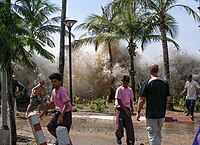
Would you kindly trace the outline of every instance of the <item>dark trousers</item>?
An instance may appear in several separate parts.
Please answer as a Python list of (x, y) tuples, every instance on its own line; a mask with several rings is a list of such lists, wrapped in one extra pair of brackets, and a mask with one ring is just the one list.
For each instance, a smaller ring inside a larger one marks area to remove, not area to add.
[(125, 112), (125, 111), (120, 108), (117, 108), (116, 111), (116, 130), (115, 134), (118, 139), (120, 139), (124, 136), (123, 132), (123, 128), (125, 128), (126, 132), (126, 139), (127, 145), (133, 145), (135, 143), (134, 130), (132, 121), (131, 116), (127, 116)]
[(185, 102), (188, 113), (192, 116), (194, 116), (194, 109), (196, 100), (190, 99), (186, 99), (186, 101)]
[(52, 118), (51, 119), (51, 120), (47, 126), (48, 129), (55, 133), (56, 133), (56, 128), (59, 126), (63, 126), (67, 128), (69, 133), (71, 127), (72, 121), (72, 113), (70, 110), (69, 112), (65, 112), (65, 113), (63, 117), (63, 122), (61, 124), (57, 124), (57, 122), (58, 118), (61, 113), (60, 112), (56, 112)]

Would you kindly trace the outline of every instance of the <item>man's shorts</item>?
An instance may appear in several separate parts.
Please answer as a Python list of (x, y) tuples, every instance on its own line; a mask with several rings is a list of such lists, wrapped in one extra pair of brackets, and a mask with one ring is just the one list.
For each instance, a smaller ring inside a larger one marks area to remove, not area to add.
[(37, 105), (42, 103), (41, 98), (40, 96), (35, 96), (31, 95), (30, 98), (30, 102), (33, 107), (37, 107)]

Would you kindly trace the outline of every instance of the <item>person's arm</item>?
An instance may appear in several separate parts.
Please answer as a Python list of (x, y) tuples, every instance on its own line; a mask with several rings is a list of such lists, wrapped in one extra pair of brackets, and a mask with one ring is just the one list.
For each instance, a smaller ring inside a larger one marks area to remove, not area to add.
[(125, 107), (121, 100), (122, 99), (117, 99), (119, 106), (120, 104), (121, 109), (123, 109), (126, 113), (127, 116), (130, 116), (131, 114), (129, 110)]
[(40, 86), (40, 84), (39, 84), (37, 85), (36, 86), (31, 89), (33, 90), (31, 90), (33, 95), (37, 95), (35, 94), (38, 89)]
[(200, 89), (198, 89), (197, 92), (197, 96), (199, 99), (200, 95)]
[(14, 93), (15, 98), (16, 97), (20, 96), (20, 94), (19, 87), (17, 85)]
[(43, 86), (43, 90), (47, 103), (51, 102), (50, 101), (50, 96), (49, 96), (46, 88), (44, 87)]
[(135, 97), (133, 93), (133, 91), (131, 97), (130, 101), (131, 113), (132, 115), (134, 113), (133, 102), (134, 100), (135, 102)]
[(143, 106), (145, 102), (145, 97), (140, 96), (138, 100), (137, 109), (137, 113), (136, 117), (139, 122), (140, 117), (140, 113)]
[(130, 104), (131, 110), (130, 109), (132, 115), (134, 112), (133, 103), (133, 99), (130, 100)]
[(48, 110), (54, 106), (54, 103), (52, 102), (51, 101), (48, 105), (40, 115), (39, 117), (41, 118), (45, 115)]
[(187, 92), (187, 89), (185, 87), (184, 90), (179, 94), (182, 95)]
[(170, 103), (172, 98), (170, 97), (172, 96), (168, 96), (167, 99), (167, 103)]
[[(62, 123), (63, 121), (63, 117), (65, 113), (69, 106), (68, 103), (68, 101), (64, 103), (64, 106), (61, 112), (61, 113), (58, 118), (57, 123), (58, 124)], [(69, 101), (70, 101), (70, 100), (69, 99)]]
[(198, 97), (200, 94), (200, 87), (198, 83), (196, 83), (197, 92), (196, 90), (196, 93)]

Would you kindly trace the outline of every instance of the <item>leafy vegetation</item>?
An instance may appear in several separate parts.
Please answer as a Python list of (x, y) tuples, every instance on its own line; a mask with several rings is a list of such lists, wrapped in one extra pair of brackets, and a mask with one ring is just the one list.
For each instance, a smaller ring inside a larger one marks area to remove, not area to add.
[[(80, 46), (94, 43), (96, 47), (96, 51), (100, 44), (105, 44), (103, 48), (107, 47), (107, 51), (102, 49), (102, 53), (94, 54), (91, 53), (85, 54), (85, 59), (80, 59), (84, 54), (82, 52), (75, 54), (75, 61), (78, 65), (74, 67), (74, 89), (78, 97), (75, 97), (74, 104), (78, 109), (84, 109), (85, 99), (90, 100), (90, 107), (98, 112), (104, 112), (106, 107), (107, 98), (102, 97), (111, 94), (120, 84), (122, 74), (130, 73), (131, 79), (131, 86), (135, 93), (135, 88), (136, 84), (140, 84), (148, 75), (147, 66), (145, 63), (139, 63), (140, 57), (137, 52), (139, 45), (144, 50), (145, 46), (154, 41), (162, 43), (163, 55), (163, 63), (160, 64), (161, 68), (161, 72), (170, 83), (170, 89), (171, 93), (174, 98), (174, 104), (180, 108), (184, 108), (184, 99), (178, 94), (183, 88), (185, 81), (185, 74), (192, 73), (196, 75), (195, 79), (200, 80), (199, 71), (199, 60), (192, 57), (187, 59), (187, 55), (178, 55), (169, 61), (168, 42), (172, 43), (179, 49), (178, 45), (174, 39), (177, 24), (175, 18), (167, 12), (174, 7), (181, 7), (199, 23), (200, 18), (197, 13), (188, 6), (177, 4), (178, 1), (174, 0), (161, 1), (159, 0), (115, 0), (102, 7), (102, 15), (91, 14), (80, 27), (87, 31), (88, 36), (75, 41), (74, 45)], [(9, 94), (8, 103), (10, 108), (11, 130), (14, 130), (11, 136), (13, 145), (15, 144), (16, 140), (15, 120), (13, 112), (13, 104), (11, 83), (13, 71), (13, 65), (18, 64), (32, 69), (31, 71), (35, 69), (37, 65), (32, 56), (34, 52), (51, 61), (54, 61), (54, 55), (48, 52), (44, 47), (47, 46), (54, 47), (55, 45), (51, 35), (56, 32), (60, 32), (60, 27), (56, 25), (60, 20), (60, 16), (51, 18), (52, 14), (59, 11), (58, 7), (46, 0), (17, 0), (14, 4), (9, 1), (0, 1), (0, 63), (2, 67), (6, 68), (8, 76), (8, 84)], [(199, 110), (199, 102), (197, 100), (196, 109)], [(120, 43), (125, 41), (124, 46)], [(106, 54), (110, 54), (108, 58)], [(182, 61), (186, 59), (188, 61)]]

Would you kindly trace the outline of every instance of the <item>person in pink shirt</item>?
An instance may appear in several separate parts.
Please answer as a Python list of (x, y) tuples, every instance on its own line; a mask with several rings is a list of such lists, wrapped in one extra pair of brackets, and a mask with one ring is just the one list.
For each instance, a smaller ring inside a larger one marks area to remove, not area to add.
[[(48, 131), (56, 138), (56, 128), (59, 126), (63, 126), (67, 128), (67, 129), (69, 133), (72, 122), (72, 105), (69, 97), (68, 96), (65, 88), (61, 86), (61, 78), (62, 78), (61, 74), (57, 73), (53, 73), (53, 74), (49, 76), (49, 78), (51, 81), (53, 90), (52, 91), (51, 95), (50, 102), (48, 105), (40, 115), (40, 119), (41, 118), (45, 115), (48, 110), (54, 106), (55, 106), (56, 112), (47, 126)], [(59, 144), (57, 142), (57, 140), (55, 144)]]
[(116, 118), (116, 133), (115, 131), (116, 139), (116, 143), (119, 145), (123, 144), (121, 140), (124, 135), (123, 130), (124, 127), (126, 131), (126, 139), (127, 145), (134, 145), (135, 141), (134, 131), (131, 115), (133, 112), (133, 104), (132, 106), (134, 95), (133, 97), (133, 92), (131, 88), (129, 86), (130, 78), (127, 76), (123, 76), (122, 80), (122, 84), (121, 86), (117, 88), (115, 95), (115, 100)]

